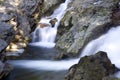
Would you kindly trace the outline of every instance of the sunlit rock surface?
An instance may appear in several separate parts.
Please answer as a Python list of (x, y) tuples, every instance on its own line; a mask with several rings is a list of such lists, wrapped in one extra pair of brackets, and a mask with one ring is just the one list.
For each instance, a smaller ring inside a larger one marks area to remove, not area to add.
[[(28, 43), (31, 30), (32, 30), (37, 26), (35, 26), (38, 21), (44, 13), (46, 13), (49, 9), (50, 8), (51, 8), (56, 5), (56, 6), (62, 2), (64, 1), (62, 0), (59, 1), (55, 0), (57, 1), (50, 0), (50, 4), (48, 0), (0, 0), (0, 58), (2, 54), (4, 56), (1, 58), (0, 59), (3, 64), (6, 65), (6, 63), (4, 63), (5, 57), (4, 59), (5, 51), (5, 50), (10, 51), (10, 54), (12, 54), (11, 51), (18, 51), (23, 52), (23, 50), (19, 50), (17, 49), (25, 48), (27, 43)], [(4, 72), (3, 71), (3, 70), (0, 66), (0, 71), (1, 69), (0, 75), (0, 79), (1, 79), (3, 74), (2, 73), (1, 75), (1, 71), (3, 73), (7, 76), (7, 75), (10, 71), (12, 69), (8, 69), (9, 70), (8, 73), (6, 72), (7, 70)], [(9, 66), (8, 63), (7, 66)], [(9, 56), (9, 53), (8, 54)]]
[(57, 1), (57, 0), (53, 2), (52, 0), (51, 0), (49, 4), (48, 2), (50, 1), (44, 0), (8, 0), (4, 1), (5, 0), (1, 1), (0, 14), (0, 21), (4, 22), (11, 26), (11, 28), (15, 31), (14, 38), (12, 38), (12, 41), (8, 41), (11, 43), (10, 44), (7, 48), (7, 51), (17, 51), (17, 49), (26, 47), (26, 45), (28, 42), (31, 30), (34, 30), (36, 24), (43, 14), (47, 14), (47, 10), (48, 11), (50, 15), (49, 8), (52, 8), (56, 6), (62, 2), (64, 1)]

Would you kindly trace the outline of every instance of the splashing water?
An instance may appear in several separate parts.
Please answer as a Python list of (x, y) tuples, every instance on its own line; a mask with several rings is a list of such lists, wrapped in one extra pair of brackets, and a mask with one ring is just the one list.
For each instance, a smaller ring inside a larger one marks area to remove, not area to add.
[[(66, 12), (68, 4), (70, 1), (71, 0), (67, 0), (59, 6), (53, 13), (51, 16), (47, 17), (43, 17), (40, 21), (39, 23), (43, 24), (44, 26), (43, 27), (40, 25), (38, 25), (34, 32), (32, 34), (32, 43), (28, 44), (31, 45), (43, 47), (52, 48), (55, 46), (55, 42), (54, 42), (56, 37), (57, 31), (57, 29), (59, 25), (60, 21), (63, 17)], [(58, 20), (56, 21), (54, 26), (51, 25), (50, 22), (52, 20), (54, 19)]]

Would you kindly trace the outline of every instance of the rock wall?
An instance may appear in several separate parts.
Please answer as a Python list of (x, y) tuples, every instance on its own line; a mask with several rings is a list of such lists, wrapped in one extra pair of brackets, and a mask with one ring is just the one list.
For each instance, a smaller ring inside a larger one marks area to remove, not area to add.
[(64, 1), (62, 0), (58, 0), (60, 1), (54, 0), (0, 0), (0, 79), (8, 75), (12, 68), (10, 65), (5, 62), (6, 60), (5, 61), (6, 50), (9, 51), (16, 51), (17, 49), (26, 47), (26, 44), (28, 43), (30, 32), (37, 26), (35, 26), (37, 22), (38, 22), (42, 15), (48, 12), (49, 8), (55, 7), (56, 6), (62, 2)]
[[(118, 8), (118, 4), (119, 0), (73, 0), (72, 3), (69, 4), (69, 9), (64, 17), (61, 22), (60, 27), (59, 25), (58, 36), (60, 37), (57, 37), (56, 48), (63, 51), (62, 54), (59, 54), (58, 57), (62, 57), (62, 55), (75, 56), (77, 56), (79, 51), (83, 48), (82, 47), (90, 41), (98, 37), (102, 34), (104, 33), (111, 27), (115, 24), (117, 25), (118, 23), (119, 25), (119, 21), (116, 23), (116, 18), (114, 17), (113, 19), (114, 11), (115, 13), (119, 11)], [(119, 20), (120, 20), (120, 16), (119, 19), (117, 16), (117, 20)], [(118, 12), (117, 14), (119, 14)]]

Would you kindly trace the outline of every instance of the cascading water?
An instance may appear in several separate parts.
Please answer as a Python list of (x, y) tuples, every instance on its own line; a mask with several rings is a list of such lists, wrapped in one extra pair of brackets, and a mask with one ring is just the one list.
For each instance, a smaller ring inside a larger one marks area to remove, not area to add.
[[(87, 55), (91, 55), (97, 53), (95, 52), (102, 51), (107, 52), (107, 54), (113, 65), (114, 63), (116, 67), (120, 68), (120, 53), (119, 55), (120, 50), (119, 46), (120, 44), (120, 40), (119, 36), (120, 32), (120, 26), (118, 26), (118, 27), (110, 29), (106, 34), (102, 36), (97, 39), (92, 41), (86, 46), (82, 52), (82, 55), (81, 53), (80, 58)], [(42, 61), (24, 61), (28, 64), (26, 65), (27, 64), (22, 64), (22, 61), (20, 64), (19, 60), (17, 61), (10, 62), (13, 64), (17, 66), (21, 66), (20, 65), (27, 68), (32, 68), (42, 70), (62, 70), (69, 69), (70, 65), (71, 67), (72, 65), (77, 63), (79, 59), (74, 59), (72, 60), (53, 61), (46, 60)], [(34, 65), (34, 64), (35, 63), (39, 63), (41, 64), (36, 67), (32, 65)], [(53, 66), (48, 66), (46, 65), (50, 65), (49, 64)], [(28, 65), (30, 66), (27, 66)]]
[[(32, 43), (29, 44), (32, 45), (38, 46), (51, 48), (55, 46), (55, 45), (54, 41), (56, 36), (57, 30), (57, 28), (61, 19), (64, 15), (66, 11), (67, 6), (70, 1), (71, 0), (66, 0), (65, 3), (62, 3), (59, 8), (55, 10), (51, 16), (42, 18), (39, 23), (46, 25), (44, 26), (46, 27), (41, 27), (41, 25), (38, 25), (34, 32), (32, 34), (33, 36)], [(99, 51), (103, 51), (107, 52), (107, 54), (112, 63), (115, 64), (116, 67), (120, 68), (120, 54), (119, 56), (120, 48), (119, 50), (120, 40), (119, 36), (120, 32), (120, 26), (116, 27), (118, 28), (113, 28), (108, 31), (109, 32), (95, 40), (91, 41), (85, 48), (82, 52), (82, 55), (81, 53), (80, 58), (86, 55), (90, 55), (94, 54)], [(60, 70), (64, 70), (68, 69), (74, 64), (78, 62), (79, 58), (77, 59), (66, 60), (58, 61), (42, 60), (14, 60), (9, 62), (15, 66), (20, 66), (22, 67), (35, 69), (40, 70), (51, 70), (49, 71), (53, 70), (55, 71)], [(57, 21), (54, 26), (53, 28), (52, 25), (50, 23), (51, 20), (53, 19), (56, 18), (57, 20)]]
[[(57, 29), (59, 25), (60, 21), (63, 17), (66, 12), (67, 6), (70, 1), (71, 0), (67, 0), (59, 6), (53, 13), (52, 15), (47, 17), (43, 17), (40, 21), (39, 24), (35, 30), (32, 34), (33, 38), (32, 36), (32, 43), (29, 44), (31, 45), (43, 47), (51, 48), (55, 46), (55, 42), (54, 42), (56, 37), (57, 31)], [(56, 19), (54, 27), (53, 25), (51, 25), (50, 21), (54, 19)]]
[[(43, 24), (42, 25), (38, 25), (34, 32), (32, 33), (33, 39), (32, 38), (32, 43), (28, 44), (30, 45), (43, 47), (52, 48), (56, 45), (55, 44), (54, 41), (56, 36), (58, 25), (59, 25), (60, 21), (63, 17), (66, 12), (67, 6), (70, 1), (71, 0), (67, 0), (59, 6), (53, 13), (52, 15), (48, 17), (44, 17), (40, 20), (39, 24)], [(8, 62), (14, 65), (15, 66), (20, 66), (26, 68), (30, 68), (40, 70), (46, 70), (51, 71), (55, 70), (56, 71), (61, 70), (65, 70), (69, 69), (72, 65), (78, 62), (78, 59), (75, 59), (71, 60), (63, 60), (59, 61), (43, 60), (13, 60), (13, 61), (11, 60)], [(51, 26), (50, 21), (53, 19), (57, 19), (57, 21), (54, 26), (53, 28), (52, 25)], [(67, 66), (66, 64), (67, 62)]]
[(91, 55), (99, 51), (103, 51), (108, 53), (107, 54), (113, 65), (114, 63), (116, 67), (120, 68), (120, 46), (119, 48), (120, 44), (120, 40), (119, 35), (120, 37), (119, 33), (120, 35), (120, 26), (116, 27), (118, 28), (113, 28), (108, 31), (108, 33), (102, 36), (97, 39), (90, 42), (83, 51), (81, 57), (87, 55)]
[[(120, 26), (118, 26), (118, 27), (110, 29), (107, 34), (104, 35), (95, 40), (91, 41), (85, 48), (82, 53), (81, 57), (85, 56), (86, 55), (90, 55), (94, 54), (99, 51), (102, 51), (107, 52), (108, 57), (112, 63), (113, 65), (114, 63), (116, 67), (120, 69), (120, 46), (119, 48), (120, 44), (120, 36), (119, 38), (120, 34), (119, 36), (120, 32)], [(114, 75), (117, 77), (120, 78), (120, 71)]]

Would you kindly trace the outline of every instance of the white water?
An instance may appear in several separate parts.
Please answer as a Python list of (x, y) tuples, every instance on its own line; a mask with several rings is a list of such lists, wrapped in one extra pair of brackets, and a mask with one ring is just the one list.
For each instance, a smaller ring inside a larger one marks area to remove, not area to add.
[[(120, 68), (120, 26), (116, 27), (118, 28), (113, 28), (109, 30), (106, 34), (100, 37), (99, 38), (92, 41), (88, 44), (82, 52), (82, 55), (80, 55), (80, 58), (86, 55), (90, 55), (94, 54), (99, 51), (103, 51), (108, 53), (107, 54), (113, 65), (114, 63), (116, 67)], [(10, 62), (14, 65), (22, 66), (28, 68), (36, 69), (41, 70), (64, 70), (69, 69), (72, 65), (77, 63), (79, 59), (72, 59), (70, 60), (55, 61), (45, 60), (36, 61), (22, 60), (12, 61)]]
[(54, 71), (65, 70), (69, 69), (72, 65), (78, 62), (78, 59), (72, 59), (70, 60), (65, 60), (57, 61), (43, 60), (12, 60), (14, 61), (10, 60), (12, 61), (8, 62), (15, 66), (20, 67), (26, 68), (29, 69), (41, 70), (50, 71)]
[[(67, 0), (59, 6), (53, 13), (51, 16), (43, 17), (40, 21), (39, 23), (46, 24), (48, 24), (48, 26), (41, 28), (39, 27), (41, 26), (37, 26), (37, 27), (33, 33), (32, 34), (33, 38), (32, 39), (32, 43), (28, 44), (31, 45), (43, 47), (52, 48), (55, 46), (55, 42), (54, 42), (56, 37), (57, 31), (57, 29), (59, 25), (60, 21), (63, 17), (66, 12), (68, 4), (70, 1), (71, 0)], [(57, 21), (54, 26), (53, 28), (49, 21), (53, 19), (55, 19), (56, 17)]]
[(99, 52), (97, 51), (102, 51), (107, 52), (107, 54), (113, 65), (114, 63), (116, 67), (120, 68), (120, 25), (119, 27), (110, 29), (107, 34), (104, 35), (95, 40), (91, 41), (86, 47), (83, 51), (82, 55), (80, 56), (91, 55), (94, 53)]
[[(119, 27), (110, 29), (106, 34), (102, 36), (97, 39), (90, 42), (85, 48), (82, 53), (82, 55), (80, 55), (80, 58), (86, 55), (90, 55), (94, 54), (99, 51), (103, 51), (107, 52), (107, 54), (113, 65), (114, 63), (116, 67), (120, 68), (120, 46), (119, 48), (120, 44), (120, 25)], [(46, 23), (50, 25), (48, 27), (40, 28), (36, 28), (34, 32), (33, 33), (34, 37), (33, 39), (33, 43), (30, 43), (30, 45), (42, 46), (43, 47), (48, 47), (50, 48), (55, 46), (55, 45), (54, 41), (56, 36), (57, 30), (57, 28), (61, 19), (65, 13), (66, 12), (67, 4), (68, 4), (70, 0), (66, 0), (66, 2), (60, 5), (60, 7), (54, 11), (54, 12), (51, 16), (42, 18), (39, 23)], [(14, 60), (9, 62), (15, 66), (23, 67), (26, 68), (30, 68), (40, 70), (47, 70), (51, 71), (52, 69), (52, 71), (65, 70), (69, 69), (72, 65), (77, 63), (79, 59), (73, 59), (69, 60), (56, 61), (44, 60)], [(49, 22), (49, 21), (54, 18), (57, 18), (58, 20), (54, 27), (52, 28), (50, 23)], [(39, 38), (39, 41), (37, 42), (36, 43), (36, 38)], [(119, 73), (118, 72), (117, 77), (119, 77)]]

